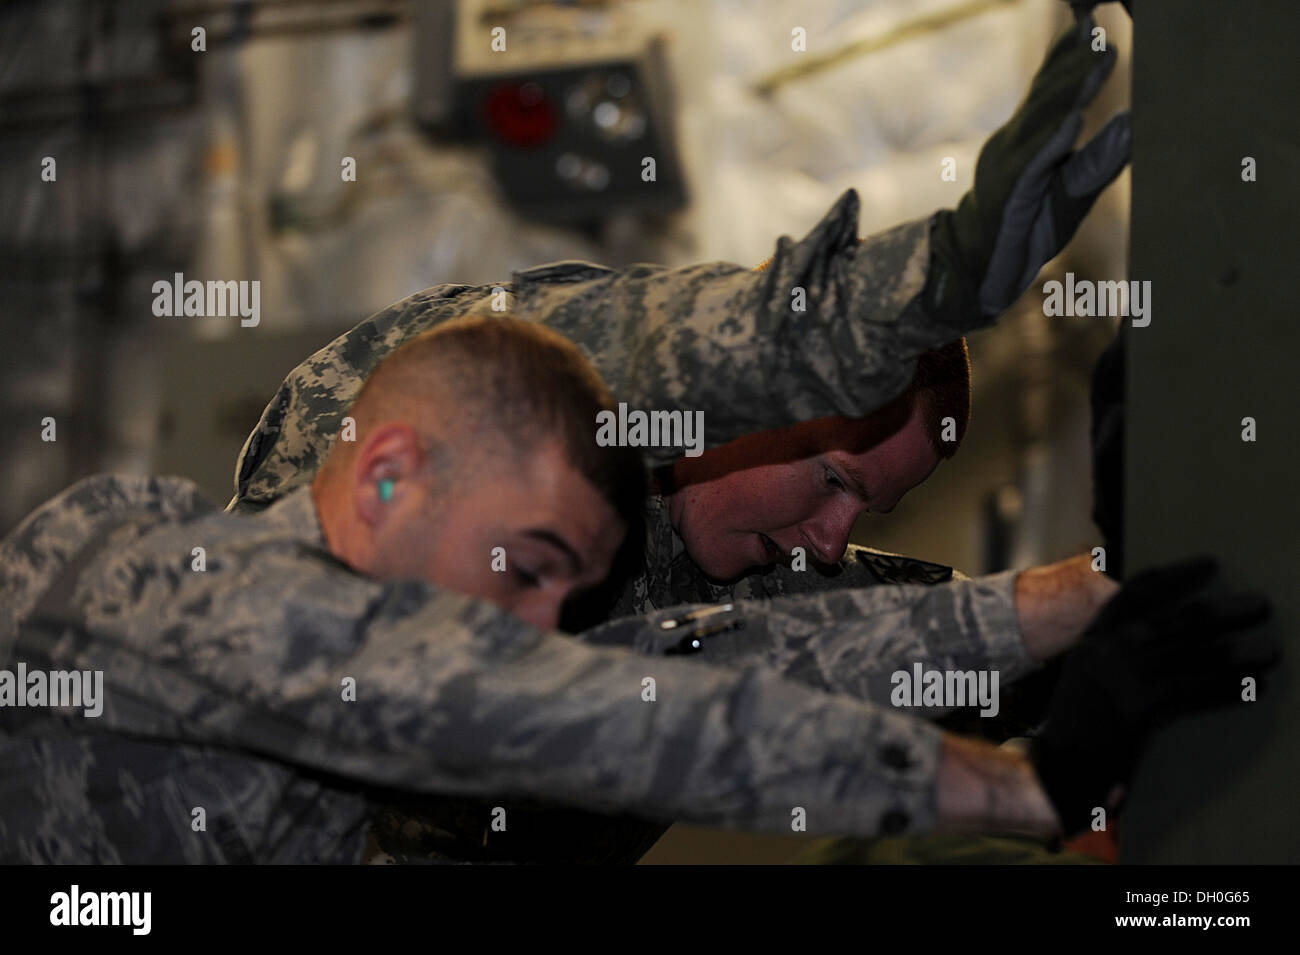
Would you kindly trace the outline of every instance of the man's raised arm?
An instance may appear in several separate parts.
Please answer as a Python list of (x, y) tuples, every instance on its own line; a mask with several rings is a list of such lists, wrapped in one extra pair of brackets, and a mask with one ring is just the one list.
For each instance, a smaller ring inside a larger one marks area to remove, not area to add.
[[(847, 192), (799, 243), (782, 238), (765, 272), (721, 262), (671, 269), (640, 265), (616, 270), (569, 261), (518, 272), (512, 286), (438, 286), (382, 310), (312, 356), (286, 378), (241, 452), (232, 508), (256, 510), (310, 479), (340, 428), (347, 408), (368, 372), (401, 342), (443, 320), (498, 308), (548, 323), (581, 346), (629, 410), (704, 413), (702, 448), (723, 444), (741, 435), (825, 416), (863, 417), (899, 395), (911, 381), (917, 355), (990, 323), (1027, 288), (1040, 268), (1066, 244), (1100, 192), (1128, 162), (1128, 116), (1123, 113), (1081, 149), (1072, 150), (1087, 105), (1114, 64), (1114, 50), (1093, 52), (1088, 18), (1065, 32), (1053, 46), (1016, 113), (981, 150), (973, 187), (956, 209), (904, 224), (859, 242), (857, 193)], [(645, 447), (648, 464), (663, 464), (683, 454), (682, 447)]]

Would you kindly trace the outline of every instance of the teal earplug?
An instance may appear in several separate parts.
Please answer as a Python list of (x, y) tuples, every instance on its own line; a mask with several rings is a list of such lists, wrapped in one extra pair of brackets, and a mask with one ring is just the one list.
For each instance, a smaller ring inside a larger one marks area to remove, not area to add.
[(390, 501), (394, 492), (395, 484), (394, 479), (388, 478), (383, 478), (378, 483), (378, 490), (381, 501), (386, 502)]

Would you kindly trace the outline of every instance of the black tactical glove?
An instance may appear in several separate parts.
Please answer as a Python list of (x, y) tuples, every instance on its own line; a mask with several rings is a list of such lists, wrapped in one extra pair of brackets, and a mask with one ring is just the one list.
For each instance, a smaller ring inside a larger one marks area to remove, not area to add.
[(1116, 580), (1123, 580), (1123, 485), (1125, 358), (1123, 327), (1099, 358), (1094, 368), (1091, 387), (1091, 429), (1093, 493), (1092, 519), (1102, 533), (1106, 555), (1105, 573)]
[(1151, 730), (1182, 715), (1240, 701), (1243, 676), (1256, 676), (1276, 663), (1281, 653), (1276, 638), (1260, 633), (1237, 635), (1231, 632), (1256, 625), (1270, 616), (1269, 603), (1258, 593), (1210, 597), (1203, 592), (1218, 570), (1212, 558), (1198, 558), (1140, 573), (1112, 599), (1066, 659), (1044, 729), (1031, 746), (1031, 760), (1068, 836), (1087, 829), (1095, 807), (1116, 808), (1108, 801), (1114, 788), (1128, 784)]
[(1114, 50), (1092, 51), (1093, 18), (1088, 14), (1069, 28), (1053, 45), (1014, 116), (985, 143), (978, 158), (973, 187), (954, 210), (937, 212), (932, 223), (930, 272), (922, 301), (931, 314), (966, 330), (1006, 310), (1027, 289), (1043, 265), (1058, 254), (1073, 235), (1100, 192), (1120, 173), (1130, 157), (1129, 113), (1119, 114), (1077, 152), (1071, 148), (1083, 124), (1082, 109), (1091, 101), (1116, 62)]

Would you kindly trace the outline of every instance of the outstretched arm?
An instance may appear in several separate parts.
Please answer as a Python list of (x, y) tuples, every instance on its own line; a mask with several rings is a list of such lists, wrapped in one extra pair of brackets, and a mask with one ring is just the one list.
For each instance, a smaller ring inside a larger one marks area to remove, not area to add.
[[(794, 810), (806, 812), (809, 831), (863, 834), (933, 826), (939, 733), (923, 720), (810, 689), (758, 668), (740, 672), (579, 643), (572, 638), (536, 629), (486, 603), (413, 581), (384, 583), (357, 575), (326, 555), (277, 534), (232, 533), (214, 518), (153, 528), (137, 540), (99, 556), (82, 572), (75, 601), (52, 609), (65, 626), (25, 628), (14, 656), (53, 668), (71, 665), (104, 672), (103, 711), (92, 729), (169, 743), (218, 747), (307, 771), (323, 771), (373, 787), (462, 796), (527, 796), (578, 808), (788, 833)], [(174, 571), (175, 558), (195, 539), (205, 540), (208, 565), (203, 573)]]
[[(738, 669), (761, 665), (799, 683), (890, 707), (895, 692), (894, 673), (917, 665), (945, 671), (997, 670), (1000, 686), (1009, 684), (1075, 643), (1118, 587), (1106, 577), (1091, 570), (1086, 555), (1039, 568), (930, 585), (850, 586), (762, 601), (734, 601), (730, 610), (678, 625), (691, 613), (716, 609), (701, 605), (674, 607), (643, 617), (617, 619), (585, 631), (579, 639), (597, 645), (622, 645), (654, 656), (675, 649), (698, 628), (709, 628), (696, 647), (685, 647), (702, 662)], [(939, 716), (947, 707), (926, 710), (926, 715)]]

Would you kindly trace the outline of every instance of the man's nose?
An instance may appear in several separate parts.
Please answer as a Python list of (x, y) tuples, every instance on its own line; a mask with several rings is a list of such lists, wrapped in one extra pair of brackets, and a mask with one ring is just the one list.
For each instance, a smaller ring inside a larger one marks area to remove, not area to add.
[(845, 553), (854, 524), (863, 509), (837, 504), (823, 510), (802, 525), (801, 530), (816, 560), (825, 564), (837, 563)]

